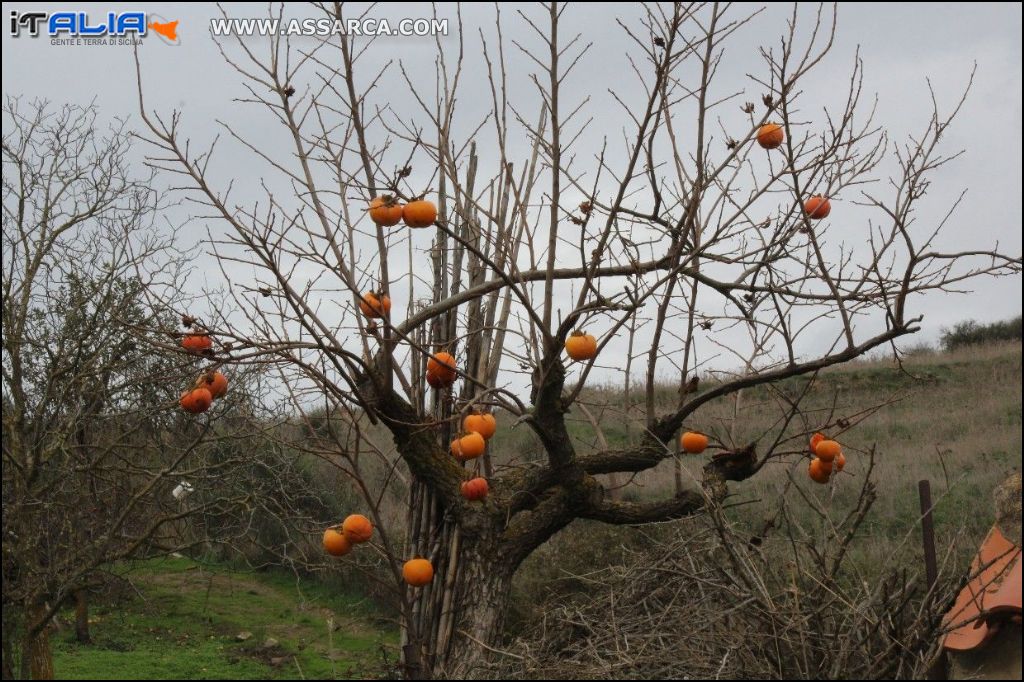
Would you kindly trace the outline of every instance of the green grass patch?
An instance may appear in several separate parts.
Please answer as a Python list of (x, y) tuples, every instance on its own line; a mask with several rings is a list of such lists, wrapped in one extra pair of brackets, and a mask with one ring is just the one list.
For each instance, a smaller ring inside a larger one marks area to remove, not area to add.
[[(314, 581), (301, 581), (281, 573), (256, 573), (172, 558), (141, 563), (125, 574), (133, 586), (114, 598), (97, 600), (90, 612), (92, 645), (74, 643), (72, 629), (63, 630), (52, 638), (57, 676), (68, 679), (323, 679), (381, 677), (397, 655), (397, 630), (391, 623), (373, 616), (373, 606), (362, 598)], [(240, 633), (252, 633), (242, 641)]]

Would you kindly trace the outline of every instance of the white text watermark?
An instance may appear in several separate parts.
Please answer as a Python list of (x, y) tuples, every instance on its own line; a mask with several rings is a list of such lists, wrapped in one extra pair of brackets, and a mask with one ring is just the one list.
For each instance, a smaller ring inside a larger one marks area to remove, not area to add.
[(213, 36), (269, 36), (326, 37), (338, 35), (367, 36), (390, 36), (417, 37), (448, 34), (448, 19), (406, 18), (395, 20), (370, 18), (339, 20), (327, 18), (286, 19), (272, 18), (215, 18), (210, 20), (210, 31)]

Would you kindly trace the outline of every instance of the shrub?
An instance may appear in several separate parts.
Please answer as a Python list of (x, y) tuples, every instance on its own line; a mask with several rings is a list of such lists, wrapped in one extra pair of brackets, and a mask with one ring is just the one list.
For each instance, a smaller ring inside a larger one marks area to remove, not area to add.
[(949, 351), (966, 346), (1003, 341), (1022, 341), (1022, 317), (1018, 315), (1013, 319), (984, 324), (971, 320), (960, 322), (951, 329), (947, 328), (941, 332), (941, 343), (944, 350)]

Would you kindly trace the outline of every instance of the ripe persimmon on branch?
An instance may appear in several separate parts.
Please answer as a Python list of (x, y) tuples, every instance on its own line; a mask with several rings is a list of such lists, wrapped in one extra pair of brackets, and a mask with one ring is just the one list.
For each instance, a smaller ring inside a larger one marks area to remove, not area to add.
[[(457, 8), (455, 36), (435, 41), (434, 97), (426, 96), (421, 63), (392, 62), (377, 39), (338, 35), (299, 45), (280, 35), (258, 50), (243, 39), (219, 47), (240, 81), (239, 107), (275, 127), (250, 130), (253, 119), (220, 122), (224, 135), (270, 174), (221, 177), (214, 147), (190, 142), (182, 113), (161, 114), (146, 108), (141, 65), (137, 84), (152, 166), (180, 177), (202, 217), (216, 226), (209, 241), (237, 313), (203, 320), (209, 331), (233, 345), (218, 360), (271, 366), (288, 392), (289, 410), (317, 441), (295, 445), (348, 477), (375, 529), (370, 544), (384, 555), (402, 616), (405, 674), (469, 676), (496, 642), (513, 572), (531, 552), (578, 517), (626, 525), (691, 515), (810, 435), (795, 403), (782, 408), (779, 429), (754, 443), (738, 443), (701, 423), (700, 408), (751, 387), (806, 375), (855, 359), (917, 330), (920, 319), (908, 305), (914, 295), (948, 290), (973, 277), (1019, 272), (1020, 258), (981, 248), (940, 254), (935, 237), (954, 216), (920, 225), (914, 208), (926, 197), (927, 176), (956, 157), (938, 145), (963, 100), (945, 114), (938, 105), (923, 131), (907, 145), (890, 147), (884, 128), (861, 102), (863, 68), (855, 60), (844, 101), (832, 109), (801, 86), (833, 46), (835, 10), (794, 11), (778, 45), (752, 54), (730, 39), (758, 15), (719, 5), (649, 5), (621, 28), (626, 45), (621, 93), (611, 89), (603, 111), (569, 87), (593, 46), (573, 31), (566, 6), (553, 3), (540, 10), (516, 10), (514, 39), (502, 9), (493, 8), (495, 27), (468, 33)], [(703, 490), (679, 487), (671, 499), (628, 502), (615, 499), (613, 474), (633, 474), (673, 458), (683, 429), (711, 436)], [(587, 450), (571, 436), (566, 415), (585, 400), (588, 381), (617, 372), (627, 379), (627, 419), (638, 435), (624, 447)], [(492, 456), (470, 414), (494, 412), (498, 431), (528, 429), (543, 459)], [(721, 83), (719, 69), (727, 51), (742, 59), (750, 84), (740, 91)], [(712, 364), (742, 368), (718, 381), (695, 381)], [(666, 400), (658, 391), (667, 382), (679, 382), (678, 400)], [(405, 562), (422, 559), (432, 567), (430, 582)], [(345, 19), (340, 3), (317, 8), (330, 19)], [(622, 147), (603, 133), (611, 123), (622, 125)], [(330, 429), (328, 439), (312, 425), (320, 408)], [(487, 70), (483, 83), (468, 84), (477, 67)], [(638, 375), (642, 399), (633, 411), (633, 387)], [(346, 547), (332, 534), (330, 548)]]

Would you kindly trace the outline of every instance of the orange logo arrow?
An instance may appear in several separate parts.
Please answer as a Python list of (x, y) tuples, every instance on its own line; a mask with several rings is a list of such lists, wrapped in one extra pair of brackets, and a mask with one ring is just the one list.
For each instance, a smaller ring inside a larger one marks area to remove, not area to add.
[(175, 19), (175, 21), (166, 23), (152, 22), (148, 24), (148, 28), (158, 33), (173, 42), (177, 40), (176, 32), (179, 21)]

